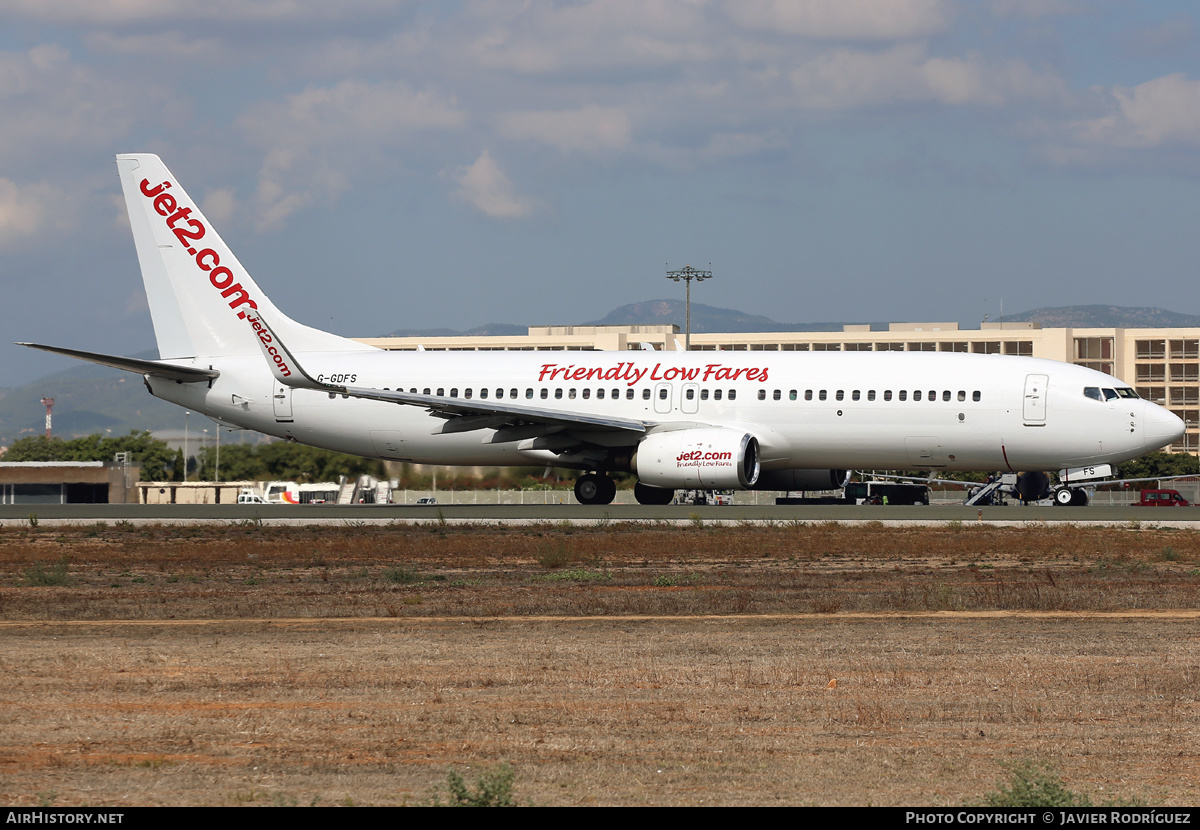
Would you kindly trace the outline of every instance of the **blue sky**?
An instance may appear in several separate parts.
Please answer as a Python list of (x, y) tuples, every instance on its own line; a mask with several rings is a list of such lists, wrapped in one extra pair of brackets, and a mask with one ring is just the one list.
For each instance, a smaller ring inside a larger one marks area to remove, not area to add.
[[(117, 152), (158, 152), (279, 307), (297, 319), (354, 337), (406, 328), (582, 323), (626, 303), (683, 293), (663, 272), (687, 264), (713, 268), (716, 278), (697, 287), (695, 300), (790, 322), (979, 319), (1044, 306), (1096, 303), (1200, 311), (1194, 285), (1200, 234), (1200, 34), (1192, 3), (1049, 0), (740, 0), (632, 0), (481, 2), (82, 0), (0, 0), (0, 320), (7, 337), (124, 354), (151, 349), (154, 341), (112, 160)], [(8, 346), (0, 385), (15, 385), (68, 365), (60, 358)]]

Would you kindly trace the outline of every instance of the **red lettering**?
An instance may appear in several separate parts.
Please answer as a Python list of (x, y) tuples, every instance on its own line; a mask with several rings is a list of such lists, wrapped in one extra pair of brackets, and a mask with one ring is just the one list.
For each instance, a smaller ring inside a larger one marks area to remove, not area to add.
[(171, 187), (171, 182), (164, 182), (152, 189), (148, 189), (149, 183), (147, 179), (143, 179), (141, 183), (141, 192), (147, 197), (152, 198), (160, 194), (163, 190)]
[(173, 212), (177, 207), (177, 203), (172, 195), (166, 193), (162, 193), (155, 198), (153, 203), (155, 211), (162, 216), (167, 216)]
[[(204, 271), (210, 271), (220, 263), (219, 256), (211, 249), (206, 248), (198, 252), (196, 256), (197, 265)], [(211, 263), (206, 265), (204, 260), (207, 257), (211, 259)]]
[(651, 372), (650, 379), (653, 380), (661, 380), (664, 379), (658, 376), (658, 372), (661, 367), (661, 363), (657, 363)]
[(179, 210), (168, 218), (166, 223), (168, 227), (174, 230), (175, 228), (175, 223), (180, 220), (189, 217), (191, 213), (191, 208), (186, 207)]
[(587, 374), (587, 370), (584, 368), (579, 368), (574, 370), (571, 374), (569, 379), (574, 380), (580, 380), (584, 379), (585, 375)]
[(541, 371), (539, 375), (538, 380), (540, 382), (544, 381), (548, 372), (556, 365), (554, 364), (543, 364)]
[[(226, 289), (230, 287), (234, 281), (234, 277), (230, 269), (221, 266), (212, 269), (209, 279), (213, 286), (219, 289)], [(219, 274), (223, 275), (221, 279), (217, 279)], [(240, 290), (240, 284), (236, 287)], [(222, 296), (229, 296), (226, 293)]]

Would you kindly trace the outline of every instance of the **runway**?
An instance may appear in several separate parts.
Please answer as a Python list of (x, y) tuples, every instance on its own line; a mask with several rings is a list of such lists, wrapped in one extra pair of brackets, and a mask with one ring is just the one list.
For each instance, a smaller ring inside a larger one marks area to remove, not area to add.
[(974, 508), (957, 505), (904, 506), (768, 506), (764, 505), (704, 506), (646, 506), (634, 504), (614, 504), (605, 506), (561, 505), (141, 505), (131, 504), (28, 504), (0, 506), (0, 525), (45, 525), (124, 521), (171, 524), (241, 522), (292, 525), (316, 524), (459, 523), (537, 524), (544, 523), (664, 522), (677, 524), (804, 523), (835, 522), (853, 524), (871, 522), (889, 524), (934, 525), (952, 522), (983, 522), (997, 525), (1051, 523), (1129, 525), (1136, 523), (1193, 529), (1200, 526), (1200, 511), (1189, 508), (1158, 509), (1127, 506), (1062, 507), (1037, 505)]

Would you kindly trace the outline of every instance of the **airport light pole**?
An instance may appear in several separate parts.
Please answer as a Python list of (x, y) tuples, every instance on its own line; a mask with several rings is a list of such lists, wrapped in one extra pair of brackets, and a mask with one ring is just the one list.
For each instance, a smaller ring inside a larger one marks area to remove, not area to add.
[(686, 319), (685, 338), (685, 350), (690, 352), (690, 285), (692, 280), (699, 282), (713, 277), (711, 270), (703, 270), (695, 269), (688, 264), (683, 269), (667, 272), (666, 277), (676, 282), (681, 280), (685, 281), (686, 285), (685, 315)]

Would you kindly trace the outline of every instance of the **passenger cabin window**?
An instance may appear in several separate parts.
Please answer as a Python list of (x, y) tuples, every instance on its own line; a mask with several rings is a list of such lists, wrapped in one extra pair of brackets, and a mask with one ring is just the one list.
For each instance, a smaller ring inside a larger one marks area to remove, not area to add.
[[(525, 394), (526, 399), (534, 399), (534, 390), (531, 388), (527, 388)], [(516, 390), (513, 390), (515, 394)]]
[[(480, 391), (480, 399), (488, 399), (488, 389), (483, 387)], [(470, 397), (469, 391), (468, 389), (468, 393), (467, 397)]]
[(702, 389), (700, 395), (700, 400), (708, 400), (709, 396), (709, 389)]
[(876, 394), (875, 390), (868, 390), (867, 395), (867, 401), (874, 401), (876, 398)]
[(766, 390), (761, 388), (758, 392), (758, 400), (766, 400)]
[[(922, 392), (919, 390), (915, 390), (913, 393), (913, 401), (920, 401), (922, 398)], [(905, 393), (901, 392), (901, 398), (902, 400)]]
[(644, 389), (642, 394), (643, 400), (649, 400), (651, 396), (651, 390), (648, 388)]
[(901, 401), (905, 401), (907, 398), (907, 390), (900, 390), (898, 393), (898, 399)]
[[(422, 394), (426, 395), (430, 395), (432, 393), (431, 392), (430, 388), (424, 388)], [(439, 389), (439, 394), (441, 394), (440, 391)]]
[(961, 402), (966, 401), (966, 394), (964, 390), (959, 390), (957, 394), (957, 400)]
[(836, 400), (841, 401), (844, 399), (844, 390), (837, 390), (836, 395)]
[(540, 395), (541, 399), (548, 399), (548, 389), (542, 388), (540, 391)]
[(691, 400), (695, 399), (695, 388), (687, 388), (685, 391), (685, 396), (687, 400)]
[(827, 390), (820, 390), (818, 394), (818, 398), (823, 401), (827, 399)]
[(556, 388), (554, 394), (555, 399), (561, 399), (563, 396), (563, 390), (560, 388)]
[(781, 394), (782, 396), (781, 390), (773, 390), (773, 400), (781, 400)]
[(885, 390), (883, 394), (884, 400), (888, 401), (892, 400), (892, 390)]
[(713, 393), (714, 400), (718, 401), (722, 399), (722, 390), (716, 389)]
[(789, 400), (793, 401), (797, 400), (797, 390), (790, 390), (789, 395)]
[(854, 390), (852, 393), (852, 400), (856, 401), (860, 400), (861, 394), (859, 390)]
[(590, 399), (590, 395), (591, 391), (589, 387), (582, 390), (582, 395), (583, 399)]
[(972, 398), (974, 402), (979, 402), (981, 399), (981, 391), (974, 391)]
[(660, 400), (666, 400), (668, 396), (668, 389), (665, 387), (659, 390), (659, 394), (658, 396)]
[(813, 390), (810, 389), (805, 391), (804, 399), (807, 401), (811, 401), (813, 398)]
[(450, 397), (458, 398), (458, 389), (456, 388), (451, 388), (450, 393)]
[(736, 390), (731, 388), (728, 392), (728, 400), (736, 400)]
[[(605, 398), (605, 390), (602, 388), (598, 388), (596, 391), (596, 397), (601, 400)], [(585, 396), (586, 398), (586, 393)]]
[(951, 393), (948, 389), (943, 392), (943, 401), (951, 401)]
[(444, 388), (438, 388), (436, 394), (438, 397), (444, 396)]
[(464, 397), (467, 399), (471, 399), (473, 396), (473, 390), (470, 388), (465, 389)]
[(631, 388), (626, 389), (626, 400), (633, 400), (635, 396), (635, 391)]

